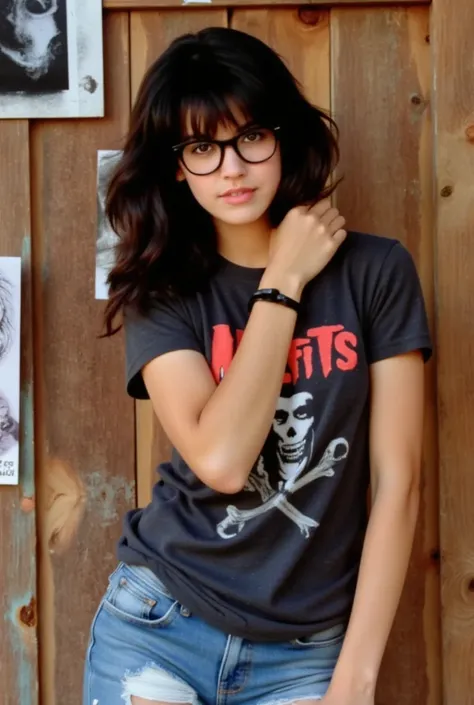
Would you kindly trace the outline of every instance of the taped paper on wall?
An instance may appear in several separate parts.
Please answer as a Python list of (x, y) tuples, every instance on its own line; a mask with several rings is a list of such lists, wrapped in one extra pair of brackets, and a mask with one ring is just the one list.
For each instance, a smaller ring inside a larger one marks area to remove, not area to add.
[(0, 484), (7, 485), (16, 485), (19, 481), (19, 438), (20, 404), (20, 342), (21, 320), (21, 257), (0, 257)]

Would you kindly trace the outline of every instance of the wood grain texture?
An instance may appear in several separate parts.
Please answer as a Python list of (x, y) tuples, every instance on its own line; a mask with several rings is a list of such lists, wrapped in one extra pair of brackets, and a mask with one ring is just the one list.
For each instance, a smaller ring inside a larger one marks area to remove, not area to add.
[(2, 256), (22, 256), (21, 363), (21, 386), (20, 409), (21, 428), (20, 443), (20, 482), (18, 486), (0, 486), (0, 621), (1, 705), (36, 705), (38, 701), (36, 553), (33, 405), (33, 358), (31, 240), (29, 167), (29, 134), (27, 121), (0, 121), (0, 151), (3, 167), (0, 179), (0, 202), (1, 206), (0, 251)]
[[(162, 8), (184, 8), (200, 6), (204, 9), (208, 9), (211, 4), (214, 7), (233, 7), (242, 6), (279, 7), (293, 5), (321, 6), (326, 7), (329, 5), (334, 6), (340, 6), (361, 5), (361, 0), (332, 0), (330, 3), (325, 0), (310, 0), (310, 2), (303, 3), (299, 0), (103, 0), (103, 7), (109, 9), (134, 10), (138, 10)], [(430, 0), (397, 0), (397, 5), (426, 5), (430, 4)], [(393, 0), (363, 0), (363, 5), (389, 5), (393, 4)]]
[(83, 662), (92, 616), (105, 589), (107, 576), (115, 566), (115, 546), (124, 512), (135, 505), (134, 406), (125, 393), (122, 336), (99, 341), (103, 303), (94, 299), (96, 216), (96, 150), (119, 148), (127, 127), (130, 101), (129, 24), (126, 12), (105, 16), (106, 117), (102, 120), (36, 122), (32, 128), (32, 187), (34, 222), (35, 299), (37, 318), (35, 359), (38, 393), (36, 410), (38, 439), (37, 454), (39, 489), (39, 507), (42, 705), (77, 705), (81, 698)]
[(282, 57), (289, 68), (302, 85), (309, 100), (323, 109), (329, 109), (330, 105), (329, 29), (329, 14), (326, 10), (305, 7), (300, 10), (290, 8), (278, 9), (237, 9), (233, 12), (231, 26), (255, 36), (267, 43)]
[[(341, 131), (341, 172), (345, 177), (336, 194), (337, 205), (346, 217), (350, 228), (398, 238), (408, 247), (415, 259), (421, 277), (431, 323), (434, 317), (433, 264), (434, 251), (432, 189), (432, 156), (430, 102), (430, 67), (428, 13), (425, 8), (370, 9), (366, 7), (335, 9), (331, 12), (332, 82), (332, 108)], [(422, 499), (420, 518), (408, 579), (379, 680), (378, 705), (437, 705), (441, 702), (438, 551), (438, 494), (434, 364), (430, 363), (426, 369), (427, 391)], [(445, 702), (467, 702), (460, 699)]]
[[(225, 10), (201, 9), (190, 8), (183, 12), (131, 12), (130, 30), (131, 34), (131, 82), (132, 100), (135, 98), (144, 74), (152, 62), (161, 54), (174, 38), (187, 32), (194, 32), (209, 26), (227, 26), (227, 14)], [(137, 470), (137, 490), (138, 506), (144, 506), (150, 501), (153, 484), (157, 481), (156, 468), (159, 463), (169, 459), (171, 452), (170, 444), (156, 417), (150, 401), (137, 401), (136, 406)]]
[(474, 26), (474, 3), (470, 0), (459, 0), (455, 5), (445, 0), (436, 0), (433, 5), (432, 18), (434, 89), (434, 104), (437, 117), (436, 150), (436, 180), (437, 310), (439, 364), (440, 498), (443, 640), (444, 704), (474, 703), (474, 478), (473, 465), (474, 443), (473, 423), (474, 399), (474, 301), (472, 292), (474, 269), (473, 244), (474, 240), (474, 68), (471, 30)]

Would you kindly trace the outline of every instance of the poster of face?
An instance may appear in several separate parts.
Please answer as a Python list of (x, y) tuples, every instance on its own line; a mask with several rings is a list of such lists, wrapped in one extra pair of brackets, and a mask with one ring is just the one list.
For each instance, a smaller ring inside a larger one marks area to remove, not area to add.
[(19, 480), (19, 423), (20, 401), (20, 338), (21, 304), (21, 257), (0, 257), (0, 485), (17, 485)]
[(97, 157), (97, 219), (96, 254), (95, 298), (106, 300), (108, 296), (107, 277), (114, 263), (114, 247), (117, 241), (117, 235), (112, 229), (105, 213), (105, 202), (108, 184), (115, 166), (121, 155), (121, 150), (99, 150)]
[(102, 0), (0, 0), (0, 118), (20, 118), (101, 117), (104, 113), (103, 82)]

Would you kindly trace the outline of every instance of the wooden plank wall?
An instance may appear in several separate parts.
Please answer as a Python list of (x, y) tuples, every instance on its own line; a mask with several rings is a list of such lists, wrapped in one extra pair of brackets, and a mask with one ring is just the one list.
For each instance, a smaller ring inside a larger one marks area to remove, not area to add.
[[(474, 8), (470, 0), (457, 0), (458, 12), (450, 12), (450, 0), (435, 0), (431, 23), (427, 2), (367, 3), (361, 8), (348, 0), (328, 10), (324, 1), (301, 7), (293, 0), (287, 6), (253, 7), (252, 0), (215, 1), (212, 7), (169, 9), (172, 0), (105, 0), (106, 116), (103, 120), (0, 122), (0, 151), (5, 163), (16, 166), (0, 175), (1, 254), (23, 254), (22, 480), (19, 488), (0, 488), (1, 565), (0, 590), (3, 621), (0, 630), (1, 705), (80, 705), (82, 661), (92, 615), (114, 564), (114, 546), (125, 510), (148, 502), (157, 462), (169, 457), (169, 445), (147, 402), (134, 405), (125, 395), (122, 339), (98, 340), (103, 304), (94, 300), (96, 150), (120, 148), (132, 102), (145, 69), (176, 35), (211, 25), (229, 25), (257, 35), (276, 49), (286, 60), (314, 102), (333, 111), (341, 130), (343, 180), (335, 200), (352, 227), (402, 239), (414, 256), (420, 272), (433, 328), (437, 328), (438, 355), (427, 368), (427, 403), (422, 508), (409, 577), (383, 667), (377, 705), (470, 705), (473, 701), (474, 598), (474, 517), (469, 500), (473, 495), (471, 410), (474, 387), (472, 368), (472, 309), (467, 290), (474, 263), (471, 244), (474, 219), (473, 176), (474, 111), (472, 63), (462, 60), (469, 51)], [(34, 486), (33, 434), (36, 448), (36, 501)], [(443, 618), (441, 622), (440, 567)]]
[(473, 457), (474, 453), (473, 413), (474, 387), (474, 298), (472, 294), (474, 271), (473, 245), (474, 241), (474, 65), (472, 58), (472, 29), (474, 25), (474, 3), (466, 0), (456, 4), (455, 17), (449, 0), (435, 0), (432, 17), (433, 45), (434, 110), (436, 115), (435, 203), (437, 218), (436, 246), (438, 355), (440, 478), (440, 507), (443, 639), (443, 702), (449, 704), (474, 702), (474, 513), (473, 509), (474, 487)]
[[(428, 14), (424, 8), (387, 8), (382, 12), (375, 8), (339, 8), (332, 11), (331, 22), (332, 74), (332, 110), (341, 131), (341, 174), (345, 177), (337, 191), (337, 202), (341, 212), (348, 214), (350, 226), (360, 230), (383, 234), (400, 239), (413, 254), (421, 276), (431, 323), (434, 317), (433, 271), (434, 243), (432, 228), (432, 153), (430, 97), (430, 55)], [(380, 703), (440, 703), (440, 652), (439, 611), (437, 475), (435, 397), (435, 366), (427, 366), (426, 434), (425, 441), (422, 506), (410, 571), (380, 678)]]
[(81, 702), (82, 661), (92, 616), (114, 564), (114, 551), (123, 513), (135, 505), (135, 444), (133, 403), (125, 397), (122, 339), (99, 340), (102, 303), (94, 300), (96, 196), (96, 150), (117, 148), (126, 130), (130, 101), (129, 14), (119, 12), (107, 15), (104, 26), (107, 116), (102, 120), (63, 120), (34, 122), (31, 129), (32, 169), (31, 173), (35, 278), (36, 332), (36, 430), (39, 509), (40, 603), (40, 669), (43, 705), (75, 705)]
[(6, 256), (22, 256), (21, 387), (20, 407), (21, 419), (21, 450), (20, 454), (21, 484), (17, 487), (0, 486), (0, 637), (0, 702), (4, 705), (38, 705), (37, 641), (36, 544), (33, 409), (33, 339), (32, 316), (32, 244), (30, 214), (30, 184), (29, 173), (30, 159), (27, 121), (0, 122), (0, 151), (3, 163), (10, 166), (0, 179), (0, 253)]

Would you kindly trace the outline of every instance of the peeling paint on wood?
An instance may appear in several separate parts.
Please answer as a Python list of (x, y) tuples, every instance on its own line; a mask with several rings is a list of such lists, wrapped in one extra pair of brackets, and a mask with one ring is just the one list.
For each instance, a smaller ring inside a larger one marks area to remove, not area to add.
[(2, 205), (0, 237), (0, 249), (3, 255), (22, 256), (21, 374), (20, 484), (15, 488), (0, 487), (0, 567), (0, 625), (1, 705), (38, 705), (36, 614), (34, 599), (36, 592), (36, 524), (33, 498), (35, 494), (33, 444), (33, 345), (31, 280), (30, 194), (29, 179), (30, 158), (28, 121), (0, 121), (0, 153), (4, 164), (8, 166), (0, 176), (0, 201)]
[(135, 500), (135, 480), (129, 481), (126, 478), (113, 476), (109, 478), (105, 473), (97, 471), (89, 474), (86, 478), (88, 501), (91, 506), (91, 511), (98, 514), (102, 527), (111, 526), (122, 519), (116, 509), (124, 503), (128, 505)]

